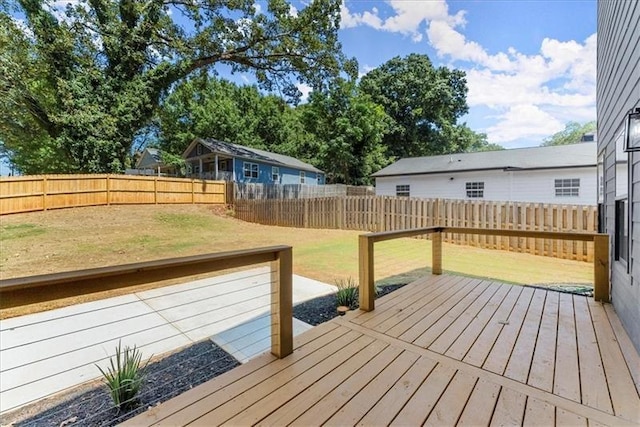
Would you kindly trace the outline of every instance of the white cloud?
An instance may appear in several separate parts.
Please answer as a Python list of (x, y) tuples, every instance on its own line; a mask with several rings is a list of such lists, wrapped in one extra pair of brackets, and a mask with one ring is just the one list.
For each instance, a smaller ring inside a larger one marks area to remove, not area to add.
[(390, 6), (394, 13), (386, 19), (380, 18), (378, 9), (374, 7), (369, 11), (365, 11), (361, 13), (351, 13), (344, 1), (341, 6), (341, 28), (351, 28), (363, 25), (376, 29), (410, 36), (415, 43), (423, 39), (422, 26), (431, 20), (442, 20), (453, 25), (465, 25), (464, 11), (454, 15), (449, 15), (447, 3), (443, 0), (426, 1), (389, 0), (385, 2)]
[(530, 144), (539, 144), (542, 138), (561, 130), (567, 121), (589, 121), (595, 119), (596, 70), (596, 33), (582, 41), (562, 41), (545, 37), (536, 54), (525, 55), (512, 46), (501, 52), (491, 53), (478, 42), (467, 39), (463, 32), (467, 17), (463, 10), (451, 16), (446, 0), (424, 2), (416, 1), (387, 0), (392, 13), (383, 19), (376, 8), (358, 13), (351, 13), (346, 4), (342, 4), (343, 29), (364, 26), (410, 36), (416, 42), (421, 40), (424, 33), (438, 56), (454, 67), (462, 69), (467, 73), (467, 83), (469, 90), (467, 100), (472, 112), (474, 107), (487, 107), (495, 113), (490, 117), (496, 122), (485, 129), (475, 129), (487, 133), (490, 142), (505, 143), (532, 137)]
[(375, 69), (375, 67), (367, 65), (363, 65), (359, 71), (358, 73), (358, 77), (359, 79), (374, 69)]
[(493, 126), (489, 127), (486, 131), (490, 141), (499, 144), (525, 138), (537, 139), (541, 140), (545, 137), (553, 134), (564, 129), (564, 123), (558, 120), (550, 114), (533, 105), (517, 105), (512, 107), (502, 115), (498, 116), (498, 122)]
[(303, 83), (299, 83), (297, 84), (296, 85), (297, 89), (302, 93), (301, 102), (306, 102), (310, 93), (312, 92), (312, 87), (307, 84)]

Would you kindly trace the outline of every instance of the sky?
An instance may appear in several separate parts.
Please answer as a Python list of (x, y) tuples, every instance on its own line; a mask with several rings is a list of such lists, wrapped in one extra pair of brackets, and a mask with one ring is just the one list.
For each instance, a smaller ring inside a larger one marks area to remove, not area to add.
[(428, 55), (434, 65), (460, 69), (466, 72), (467, 77), (469, 113), (460, 120), (475, 131), (487, 133), (488, 141), (509, 148), (538, 146), (544, 138), (564, 129), (568, 121), (586, 122), (596, 119), (596, 1), (563, 0), (530, 1), (524, 0), (463, 1), (429, 0), (416, 1), (400, 0), (377, 1), (345, 0), (341, 11), (342, 23), (339, 35), (345, 54), (358, 58), (361, 75), (394, 57), (417, 53)]
[[(547, 137), (563, 129), (568, 121), (584, 123), (596, 119), (596, 0), (487, 0), (465, 1), (443, 0), (344, 0), (341, 10), (341, 27), (339, 37), (345, 54), (358, 60), (360, 76), (394, 57), (416, 53), (428, 55), (434, 65), (460, 69), (466, 72), (469, 113), (461, 118), (473, 131), (487, 133), (488, 141), (508, 148), (538, 146)], [(251, 84), (255, 81), (250, 74), (227, 76), (239, 83)], [(300, 10), (308, 0), (292, 0), (292, 5)], [(310, 89), (300, 84), (299, 88), (305, 96)], [(6, 175), (7, 169), (0, 164), (1, 173)], [(64, 5), (70, 0), (56, 1)], [(259, 6), (265, 0), (257, 0)]]

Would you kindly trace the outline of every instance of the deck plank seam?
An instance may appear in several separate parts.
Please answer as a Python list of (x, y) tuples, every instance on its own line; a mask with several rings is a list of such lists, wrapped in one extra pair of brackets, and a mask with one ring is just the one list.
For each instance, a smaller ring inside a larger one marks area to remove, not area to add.
[[(496, 287), (487, 298), (483, 305), (476, 310), (475, 314), (471, 315), (471, 316), (466, 323), (466, 325), (461, 325), (461, 329), (457, 336), (460, 337), (469, 327), (481, 312), (485, 309), (492, 299), (500, 289), (500, 288), (496, 282), (490, 282), (489, 286), (485, 290), (478, 299), (483, 295), (494, 287)], [(449, 331), (450, 327), (459, 321), (461, 316), (457, 316), (455, 320), (437, 336), (427, 348), (432, 347), (445, 332)], [(442, 355), (446, 353), (456, 341), (458, 339), (453, 339), (442, 352)], [(475, 301), (473, 301), (469, 307), (478, 300)], [(466, 314), (466, 312), (462, 314)]]
[[(261, 397), (261, 398), (248, 407), (243, 410), (246, 411), (251, 407), (259, 404), (264, 400), (274, 395), (282, 389), (299, 379), (301, 376), (314, 369), (319, 365), (329, 360), (338, 354), (340, 350), (339, 351), (328, 355), (316, 364), (304, 371), (299, 373), (275, 389)], [(253, 424), (258, 424), (287, 404), (297, 396), (297, 394), (292, 396), (275, 408), (262, 416), (259, 420), (258, 420)], [(347, 357), (347, 359), (355, 357), (366, 349), (374, 345), (377, 340), (373, 339), (371, 341), (351, 355)], [(322, 377), (308, 384), (307, 388), (312, 386), (322, 379)], [(240, 414), (237, 414), (225, 421), (226, 422), (238, 416)], [(362, 335), (358, 339), (353, 341), (352, 344), (366, 335)], [(339, 362), (338, 365), (339, 366), (346, 362)], [(388, 344), (382, 351), (387, 348), (390, 348)], [(348, 346), (344, 346), (341, 350), (346, 348)]]
[[(470, 352), (475, 348), (476, 344), (489, 328), (494, 325), (493, 321), (495, 320), (498, 325), (493, 342), (485, 355), (477, 366), (480, 367), (484, 365), (488, 357), (491, 353), (505, 325), (508, 321), (521, 296), (523, 287), (513, 287), (517, 289), (516, 294), (505, 318), (507, 320), (498, 320), (496, 317), (505, 301), (502, 302), (496, 309), (496, 310), (487, 323), (483, 327), (481, 332), (475, 340), (473, 344), (468, 348), (464, 356), (459, 360), (464, 361), (468, 357)], [(506, 300), (508, 294), (505, 297)]]
[(637, 426), (631, 421), (600, 410), (545, 391), (495, 373), (431, 351), (375, 331), (367, 330), (359, 325), (342, 322), (339, 318), (331, 321), (339, 323), (344, 326), (352, 328), (387, 342), (392, 345), (396, 345), (440, 363), (453, 367), (470, 375), (477, 376), (500, 386), (509, 388), (526, 395), (530, 395), (551, 405), (560, 407), (568, 411), (576, 413), (580, 411), (586, 412), (588, 418), (592, 418), (606, 425), (614, 425)]
[[(246, 378), (248, 378), (250, 375), (243, 375), (224, 385), (216, 388), (185, 405), (181, 406), (172, 412), (152, 421), (154, 425), (158, 425), (165, 420), (205, 400), (209, 399), (215, 394), (227, 388), (235, 385)], [(291, 361), (292, 357), (286, 362), (281, 362), (278, 371), (267, 377), (265, 380), (308, 356), (323, 347), (319, 347), (299, 359)], [(328, 330), (308, 341), (304, 342), (303, 346), (313, 343), (332, 333), (339, 332), (339, 327), (334, 328), (324, 327)], [(257, 369), (250, 371), (251, 375), (270, 366), (286, 359), (278, 359), (273, 357), (271, 361), (258, 367)], [(214, 410), (235, 397), (235, 396), (228, 396), (227, 400), (217, 402), (218, 406), (210, 409)], [(344, 330), (334, 339), (337, 339), (349, 333), (350, 328), (343, 328)], [(222, 375), (218, 381), (212, 380), (209, 384), (222, 381)], [(237, 369), (240, 369), (250, 364), (245, 364)], [(204, 416), (205, 414), (200, 415)]]
[[(485, 330), (491, 323), (494, 318), (502, 305), (504, 304), (505, 300), (509, 295), (511, 293), (511, 289), (515, 289), (517, 287), (511, 287), (503, 296), (501, 300), (497, 302), (493, 311), (483, 325), (481, 325), (480, 329), (473, 339), (474, 340), (469, 340), (470, 342), (467, 347), (466, 351), (461, 356), (459, 360), (463, 360), (476, 343)], [(451, 348), (457, 341), (461, 339), (462, 333), (447, 350), (448, 353)], [(467, 328), (469, 328), (477, 318), (476, 316)], [(487, 305), (491, 302), (489, 301)]]
[(404, 304), (400, 311), (393, 311), (393, 307), (396, 307), (402, 304), (396, 304), (393, 306), (385, 309), (382, 316), (371, 315), (372, 318), (359, 324), (364, 325), (375, 320), (375, 322), (366, 327), (373, 329), (387, 322), (391, 323), (394, 317), (401, 312), (404, 314), (410, 309), (416, 308), (414, 311), (405, 317), (401, 318), (397, 322), (386, 328), (388, 330), (393, 328), (426, 306), (432, 303), (432, 301), (439, 298), (443, 295), (459, 286), (461, 291), (464, 287), (462, 284), (468, 278), (462, 277), (457, 277), (451, 280), (439, 281), (439, 287), (430, 292), (424, 292), (426, 289), (411, 295), (410, 297), (400, 302), (404, 302), (409, 299), (419, 296), (420, 298), (412, 302), (408, 305)]
[[(451, 295), (446, 296), (444, 291), (439, 297), (445, 295), (444, 300), (438, 303), (438, 305), (430, 314), (430, 315), (440, 308), (444, 307), (449, 301), (455, 300), (459, 300), (459, 294), (464, 294), (465, 291), (469, 292), (468, 286), (473, 284), (472, 292), (480, 282), (477, 279), (467, 278), (455, 284), (459, 286), (459, 289), (453, 291)], [(424, 322), (429, 316), (416, 319), (416, 321), (410, 320), (413, 316), (418, 316), (419, 312), (414, 312), (411, 316), (404, 319), (392, 327), (387, 329), (384, 333), (397, 328), (403, 323), (407, 323), (407, 326), (403, 325), (404, 331), (397, 333), (395, 331), (393, 336), (395, 336), (401, 339), (407, 339), (406, 334)], [(426, 330), (434, 324), (442, 317), (447, 314), (445, 310), (436, 319), (430, 320)], [(428, 303), (420, 307), (422, 310)], [(417, 337), (410, 340), (412, 343)], [(433, 303), (433, 299), (429, 304)], [(410, 322), (414, 322), (412, 324), (408, 324)]]

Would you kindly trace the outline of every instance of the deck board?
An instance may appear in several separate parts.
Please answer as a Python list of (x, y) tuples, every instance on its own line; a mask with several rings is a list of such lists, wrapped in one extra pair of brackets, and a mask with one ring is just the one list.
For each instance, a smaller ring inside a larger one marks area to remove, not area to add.
[(580, 389), (580, 383), (576, 331), (574, 316), (573, 297), (569, 294), (559, 294), (560, 301), (558, 317), (558, 322), (557, 341), (563, 345), (557, 347), (557, 353), (555, 373), (553, 393), (560, 396), (568, 398), (577, 402), (581, 402)]
[(267, 353), (128, 421), (124, 425), (364, 425), (368, 426), (389, 425), (613, 425), (632, 426), (640, 424), (640, 398), (637, 385), (639, 355), (632, 347), (613, 310), (586, 297), (455, 276), (427, 276), (376, 302), (376, 310), (369, 312), (353, 312), (312, 329), (296, 338), (294, 354), (279, 360)]

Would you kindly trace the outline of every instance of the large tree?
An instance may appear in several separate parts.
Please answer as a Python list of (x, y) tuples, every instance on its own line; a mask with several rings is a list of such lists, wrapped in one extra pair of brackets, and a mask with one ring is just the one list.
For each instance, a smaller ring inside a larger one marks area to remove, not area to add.
[(180, 155), (195, 137), (212, 138), (299, 157), (304, 157), (305, 133), (296, 111), (279, 96), (262, 94), (256, 86), (240, 86), (228, 81), (203, 76), (187, 80), (182, 83), (167, 97), (158, 111), (156, 124), (158, 129), (158, 144), (164, 151)]
[(556, 133), (551, 136), (544, 139), (541, 146), (545, 146), (566, 145), (581, 142), (583, 135), (595, 132), (596, 130), (596, 122), (594, 121), (581, 124), (581, 123), (571, 121), (567, 123), (562, 131)]
[(431, 155), (472, 150), (479, 142), (482, 146), (482, 136), (473, 136), (470, 129), (457, 123), (458, 119), (468, 111), (466, 100), (467, 89), (465, 75), (463, 71), (443, 67), (435, 68), (426, 55), (411, 54), (404, 58), (396, 57), (363, 76), (360, 83), (361, 90), (370, 96), (373, 101), (382, 106), (386, 112), (393, 120), (393, 125), (384, 138), (384, 142), (391, 156), (404, 157)]
[(7, 0), (0, 4), (0, 142), (23, 172), (35, 172), (37, 168), (20, 163), (23, 158), (39, 158), (36, 154), (41, 148), (60, 164), (59, 171), (98, 172), (121, 170), (126, 164), (131, 146), (138, 132), (148, 125), (158, 105), (174, 84), (197, 71), (213, 72), (218, 64), (226, 64), (235, 72), (254, 72), (261, 89), (278, 91), (288, 97), (296, 97), (298, 80), (317, 88), (344, 71), (351, 75), (356, 71), (355, 61), (344, 58), (337, 38), (340, 0), (315, 0), (297, 12), (284, 0), (268, 0), (257, 8), (254, 0), (81, 0), (63, 12), (54, 10), (54, 2), (50, 0)]
[(327, 92), (315, 91), (310, 95), (308, 104), (299, 107), (306, 130), (311, 134), (317, 146), (317, 154), (315, 164), (321, 169), (325, 171), (330, 182), (360, 185), (371, 183), (370, 175), (390, 163), (382, 140), (391, 122), (381, 106), (374, 103), (369, 96), (360, 92), (353, 82), (337, 78)]

